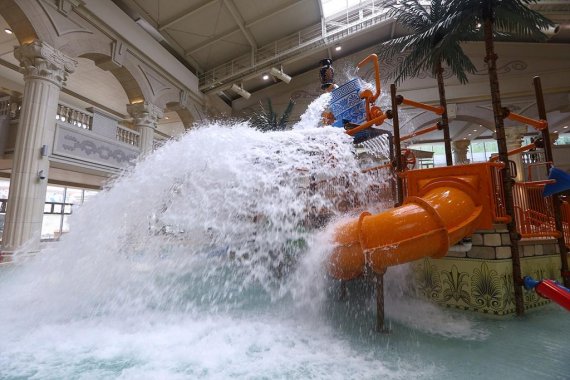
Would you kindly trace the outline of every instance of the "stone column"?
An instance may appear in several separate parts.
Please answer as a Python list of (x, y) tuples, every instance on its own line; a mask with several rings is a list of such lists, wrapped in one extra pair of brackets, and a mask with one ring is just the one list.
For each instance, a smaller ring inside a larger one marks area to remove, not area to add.
[(163, 117), (163, 110), (154, 104), (145, 102), (143, 103), (131, 104), (127, 105), (127, 110), (134, 120), (134, 123), (137, 129), (140, 133), (140, 148), (143, 155), (150, 153), (153, 149), (154, 132), (157, 127), (158, 120)]
[(452, 148), (454, 156), (454, 164), (467, 164), (471, 161), (467, 157), (468, 149), (470, 145), (470, 140), (458, 140), (452, 142)]
[[(527, 131), (527, 125), (517, 125), (515, 126), (511, 126), (505, 127), (505, 134), (507, 149), (509, 151), (522, 147), (522, 140), (524, 135)], [(522, 160), (521, 153), (509, 156), (509, 160), (514, 162), (517, 170), (517, 175), (515, 178), (516, 181), (524, 181), (524, 171), (525, 169)]]
[(3, 238), (3, 253), (9, 253), (19, 249), (29, 252), (39, 251), (41, 230), (49, 169), (49, 162), (47, 154), (42, 155), (42, 146), (47, 145), (48, 151), (52, 147), (55, 119), (60, 91), (70, 73), (74, 71), (77, 62), (44, 42), (38, 40), (15, 48), (14, 55), (20, 61), (25, 81), (11, 175), (5, 227)]

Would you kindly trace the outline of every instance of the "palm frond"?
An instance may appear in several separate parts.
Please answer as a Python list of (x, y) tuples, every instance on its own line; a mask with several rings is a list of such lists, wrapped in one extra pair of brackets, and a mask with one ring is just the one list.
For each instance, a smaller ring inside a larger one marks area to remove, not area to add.
[(263, 132), (285, 130), (290, 128), (287, 124), (295, 103), (290, 99), (287, 107), (277, 123), (277, 114), (274, 112), (271, 99), (267, 98), (266, 100), (267, 104), (267, 110), (260, 101), (261, 112), (254, 112), (251, 121), (251, 126)]

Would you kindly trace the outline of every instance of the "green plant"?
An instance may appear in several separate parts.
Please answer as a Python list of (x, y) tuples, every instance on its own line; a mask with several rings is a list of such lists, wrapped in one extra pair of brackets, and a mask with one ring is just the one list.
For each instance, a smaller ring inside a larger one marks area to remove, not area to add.
[[(404, 0), (398, 3), (392, 3), (388, 15), (393, 18), (412, 33), (386, 42), (381, 45), (379, 57), (385, 59), (405, 52), (403, 60), (391, 75), (397, 84), (408, 78), (415, 77), (425, 71), (432, 73), (437, 79), (441, 107), (447, 108), (443, 72), (444, 63), (459, 80), (463, 84), (467, 82), (467, 73), (474, 73), (477, 69), (461, 48), (461, 41), (472, 39), (477, 32), (474, 26), (461, 29), (455, 28), (453, 22), (456, 20), (448, 18), (448, 9), (452, 0), (432, 0), (429, 6), (423, 4), (418, 0)], [(447, 165), (452, 165), (451, 142), (449, 131), (447, 111), (445, 109), (442, 120), (446, 159)]]
[(251, 123), (252, 126), (257, 129), (264, 132), (269, 131), (281, 131), (291, 129), (288, 125), (289, 118), (295, 104), (293, 100), (290, 99), (286, 108), (279, 120), (276, 112), (274, 112), (271, 99), (267, 98), (267, 110), (260, 101), (261, 112), (254, 113)]

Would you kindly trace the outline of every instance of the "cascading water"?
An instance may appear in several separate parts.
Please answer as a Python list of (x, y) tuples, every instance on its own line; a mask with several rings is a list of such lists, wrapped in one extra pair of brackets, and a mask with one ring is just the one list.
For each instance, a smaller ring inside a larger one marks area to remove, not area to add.
[[(360, 172), (349, 137), (336, 128), (316, 128), (328, 95), (316, 99), (292, 131), (261, 133), (244, 123), (204, 125), (171, 142), (144, 159), (91, 201), (74, 211), (71, 233), (33, 258), (0, 271), (0, 378), (169, 378), (322, 378), (333, 379), (362, 378), (429, 378), (438, 371), (432, 364), (403, 360), (368, 335), (374, 315), (369, 291), (361, 305), (341, 306), (330, 295), (331, 284), (323, 268), (331, 236), (324, 227), (347, 212), (373, 210), (377, 202), (370, 190), (371, 178)], [(396, 311), (389, 314), (418, 330), (477, 339), (481, 335), (464, 319), (450, 316), (418, 302), (413, 305), (434, 317), (429, 325), (410, 323)], [(396, 274), (389, 282), (399, 295), (399, 279), (407, 275)]]

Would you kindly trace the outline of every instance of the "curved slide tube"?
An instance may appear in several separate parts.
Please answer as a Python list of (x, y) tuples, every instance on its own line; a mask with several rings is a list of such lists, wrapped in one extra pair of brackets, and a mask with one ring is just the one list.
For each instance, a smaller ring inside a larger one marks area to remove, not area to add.
[(328, 263), (329, 274), (336, 279), (347, 280), (356, 278), (363, 274), (364, 268), (368, 267), (381, 274), (387, 267), (416, 260), (423, 257), (439, 258), (445, 255), (450, 247), (472, 233), (477, 229), (482, 212), (482, 207), (478, 190), (478, 176), (465, 176), (463, 177), (442, 177), (430, 182), (427, 186), (423, 187), (418, 195), (407, 197), (403, 205), (375, 215), (365, 212), (358, 218), (338, 226), (335, 231), (335, 246)]
[(531, 276), (527, 276), (523, 279), (525, 288), (529, 290), (534, 289), (538, 295), (544, 298), (550, 299), (566, 309), (566, 310), (570, 311), (570, 289), (567, 288), (550, 279), (544, 279), (540, 281), (535, 281)]

